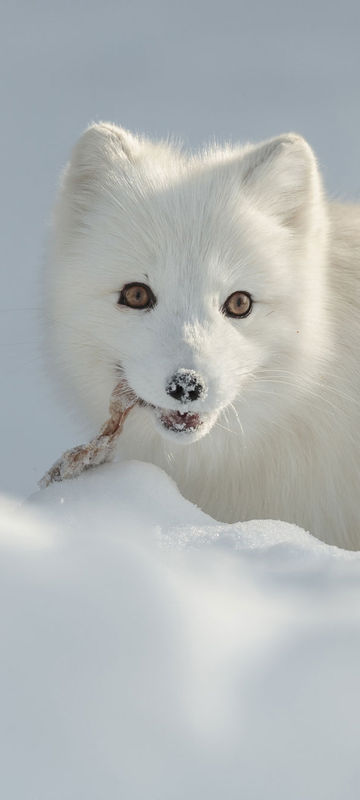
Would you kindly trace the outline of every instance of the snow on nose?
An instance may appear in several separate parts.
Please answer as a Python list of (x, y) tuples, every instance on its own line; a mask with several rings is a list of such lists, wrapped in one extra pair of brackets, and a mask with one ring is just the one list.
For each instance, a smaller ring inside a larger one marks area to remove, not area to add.
[(167, 394), (173, 398), (184, 404), (190, 401), (194, 401), (205, 395), (206, 388), (205, 384), (201, 376), (193, 370), (189, 370), (182, 368), (177, 371), (168, 382), (166, 389)]

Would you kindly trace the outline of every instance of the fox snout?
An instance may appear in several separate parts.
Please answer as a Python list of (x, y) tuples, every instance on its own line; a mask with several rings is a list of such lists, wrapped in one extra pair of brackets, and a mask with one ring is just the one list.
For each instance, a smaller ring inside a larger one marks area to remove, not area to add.
[(177, 371), (169, 380), (166, 387), (166, 391), (169, 396), (183, 404), (205, 397), (207, 390), (206, 385), (202, 377), (195, 371), (182, 368)]

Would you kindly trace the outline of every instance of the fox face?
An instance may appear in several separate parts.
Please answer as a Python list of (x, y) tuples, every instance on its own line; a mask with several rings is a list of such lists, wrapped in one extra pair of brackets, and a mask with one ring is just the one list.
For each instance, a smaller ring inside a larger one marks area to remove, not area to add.
[[(252, 436), (282, 413), (283, 403), (297, 402), (299, 385), (289, 392), (295, 367), (304, 388), (318, 365), (317, 358), (330, 336), (323, 319), (322, 303), (326, 244), (326, 219), (319, 176), (312, 150), (299, 136), (286, 135), (255, 146), (207, 150), (196, 156), (188, 156), (167, 143), (154, 144), (107, 123), (92, 126), (78, 142), (64, 175), (54, 219), (47, 278), (46, 303), (50, 349), (63, 374), (93, 415), (103, 421), (111, 392), (119, 380), (137, 396), (143, 413), (162, 437), (187, 445), (207, 435), (214, 426), (225, 426), (231, 413)], [(316, 315), (318, 335), (314, 341), (313, 327)]]

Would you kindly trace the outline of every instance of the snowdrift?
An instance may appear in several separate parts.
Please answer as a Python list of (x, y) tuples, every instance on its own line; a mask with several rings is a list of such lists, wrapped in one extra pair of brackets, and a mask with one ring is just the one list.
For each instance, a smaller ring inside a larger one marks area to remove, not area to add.
[(360, 556), (321, 543), (305, 532), (282, 522), (255, 521), (234, 525), (220, 525), (182, 498), (168, 476), (151, 465), (134, 462), (102, 466), (76, 480), (54, 485), (32, 497), (21, 509), (5, 498), (1, 504), (1, 533), (0, 794), (7, 800), (205, 800), (358, 800), (360, 776), (359, 744), (360, 736)]

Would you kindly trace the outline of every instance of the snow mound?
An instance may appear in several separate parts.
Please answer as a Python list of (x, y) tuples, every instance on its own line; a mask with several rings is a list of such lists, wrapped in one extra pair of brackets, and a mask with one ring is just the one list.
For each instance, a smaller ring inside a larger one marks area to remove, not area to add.
[(360, 555), (328, 546), (292, 525), (270, 521), (255, 521), (232, 525), (219, 524), (182, 498), (169, 477), (152, 465), (132, 462), (105, 466), (37, 493), (20, 509), (5, 498), (0, 504), (1, 594), (0, 630), (2, 649), (0, 664), (1, 708), (1, 795), (11, 800), (209, 800), (357, 800), (359, 791)]

